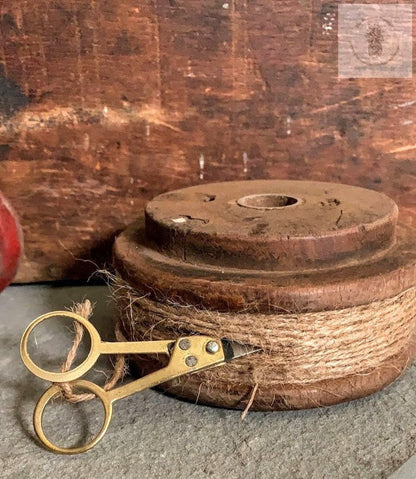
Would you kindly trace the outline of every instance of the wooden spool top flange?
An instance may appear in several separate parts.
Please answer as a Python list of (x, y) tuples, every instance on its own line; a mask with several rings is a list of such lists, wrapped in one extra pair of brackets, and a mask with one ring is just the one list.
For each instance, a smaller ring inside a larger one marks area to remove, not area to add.
[(393, 296), (416, 283), (416, 256), (412, 231), (397, 223), (398, 213), (396, 204), (385, 195), (358, 187), (330, 183), (274, 180), (259, 180), (208, 184), (183, 189), (160, 195), (148, 203), (144, 217), (120, 235), (115, 244), (114, 255), (117, 268), (130, 283), (154, 294), (212, 309), (227, 310), (252, 309), (267, 311), (276, 309), (309, 311), (347, 307)]

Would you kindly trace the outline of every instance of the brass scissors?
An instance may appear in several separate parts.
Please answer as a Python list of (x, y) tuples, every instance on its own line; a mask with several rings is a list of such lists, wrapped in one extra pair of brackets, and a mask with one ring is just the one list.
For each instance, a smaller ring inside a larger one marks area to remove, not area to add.
[[(195, 335), (172, 340), (141, 341), (135, 342), (103, 342), (96, 328), (87, 320), (73, 312), (65, 311), (55, 311), (40, 316), (31, 323), (23, 334), (20, 346), (21, 357), (25, 365), (34, 375), (54, 383), (71, 382), (71, 385), (94, 393), (101, 401), (104, 408), (105, 418), (99, 433), (88, 443), (80, 447), (66, 448), (55, 445), (46, 436), (43, 430), (42, 421), (45, 408), (50, 400), (60, 395), (61, 391), (59, 384), (54, 384), (46, 390), (40, 398), (35, 408), (33, 418), (35, 431), (38, 437), (45, 447), (54, 452), (64, 454), (74, 454), (84, 452), (92, 448), (101, 440), (108, 428), (112, 415), (113, 403), (130, 395), (155, 386), (183, 375), (221, 365), (236, 358), (260, 351), (225, 339), (218, 339), (200, 335)], [(30, 357), (28, 351), (28, 342), (31, 332), (42, 322), (57, 316), (70, 318), (81, 323), (90, 336), (90, 350), (85, 360), (75, 368), (66, 372), (51, 372), (37, 366)], [(108, 391), (89, 381), (77, 379), (91, 369), (101, 354), (164, 354), (170, 357), (168, 365), (141, 378)]]

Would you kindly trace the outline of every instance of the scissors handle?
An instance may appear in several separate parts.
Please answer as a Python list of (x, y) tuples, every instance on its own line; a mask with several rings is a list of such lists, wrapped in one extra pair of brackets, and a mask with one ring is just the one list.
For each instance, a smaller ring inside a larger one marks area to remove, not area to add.
[[(225, 353), (221, 341), (210, 337), (195, 335), (168, 342), (174, 344), (168, 365), (141, 378), (111, 390), (107, 392), (96, 384), (83, 380), (72, 381), (71, 386), (92, 392), (100, 399), (103, 405), (105, 414), (104, 422), (98, 434), (88, 443), (82, 446), (74, 448), (63, 448), (52, 443), (46, 436), (43, 430), (42, 421), (46, 405), (52, 399), (61, 393), (60, 385), (53, 385), (42, 395), (37, 404), (34, 413), (34, 426), (37, 436), (47, 449), (57, 453), (66, 454), (74, 454), (87, 451), (97, 444), (103, 437), (109, 425), (112, 415), (112, 406), (114, 402), (133, 394), (186, 374), (195, 372), (225, 363)], [(155, 351), (147, 351), (150, 353)]]
[(45, 391), (38, 401), (34, 410), (33, 419), (34, 429), (37, 436), (44, 446), (50, 451), (61, 454), (75, 454), (84, 452), (92, 448), (102, 439), (108, 428), (112, 417), (112, 403), (108, 398), (104, 389), (97, 385), (89, 381), (83, 380), (76, 380), (70, 383), (72, 387), (92, 392), (96, 397), (100, 399), (104, 408), (104, 422), (98, 434), (88, 443), (79, 447), (69, 448), (61, 447), (51, 442), (46, 436), (43, 429), (43, 418), (46, 405), (53, 399), (61, 395), (62, 391), (59, 385), (54, 384)]
[[(156, 353), (169, 354), (169, 347), (175, 342), (172, 340), (150, 341), (126, 342), (102, 342), (98, 332), (91, 322), (79, 315), (69, 311), (54, 311), (38, 317), (28, 326), (21, 339), (20, 350), (22, 359), (26, 367), (36, 376), (52, 382), (68, 382), (79, 378), (92, 368), (101, 354), (145, 354)], [(51, 372), (39, 367), (31, 358), (28, 351), (28, 343), (30, 335), (38, 325), (53, 317), (68, 317), (82, 325), (90, 336), (90, 350), (85, 360), (80, 364), (71, 370), (64, 372)]]

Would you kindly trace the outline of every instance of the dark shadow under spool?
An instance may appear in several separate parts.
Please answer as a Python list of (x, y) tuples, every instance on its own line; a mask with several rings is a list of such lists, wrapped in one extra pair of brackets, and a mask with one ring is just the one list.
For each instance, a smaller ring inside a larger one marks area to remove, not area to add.
[[(360, 188), (326, 183), (279, 181), (251, 181), (198, 186), (160, 195), (148, 204), (145, 218), (132, 225), (115, 241), (114, 258), (119, 277), (114, 290), (124, 334), (130, 340), (167, 338), (196, 333), (225, 337), (262, 348), (264, 353), (170, 382), (161, 387), (173, 394), (188, 399), (218, 406), (244, 408), (254, 387), (258, 386), (252, 408), (264, 410), (305, 408), (333, 404), (371, 394), (393, 381), (410, 364), (415, 352), (414, 330), (416, 297), (415, 251), (412, 230), (397, 224), (397, 207), (393, 201), (381, 194)], [(146, 372), (161, 366), (159, 362), (137, 358), (138, 365)], [(254, 201), (255, 207), (241, 207), (241, 198)], [(297, 201), (282, 201), (283, 197)]]

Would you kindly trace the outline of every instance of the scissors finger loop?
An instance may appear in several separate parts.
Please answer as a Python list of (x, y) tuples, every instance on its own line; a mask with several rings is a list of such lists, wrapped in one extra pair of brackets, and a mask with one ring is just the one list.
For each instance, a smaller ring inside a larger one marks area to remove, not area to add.
[(61, 389), (59, 385), (53, 385), (44, 392), (37, 404), (34, 411), (34, 428), (37, 436), (46, 448), (53, 452), (63, 454), (76, 454), (84, 452), (92, 448), (101, 440), (108, 428), (112, 415), (112, 403), (108, 398), (106, 392), (99, 386), (86, 380), (77, 380), (71, 384), (73, 387), (92, 392), (100, 399), (103, 405), (105, 415), (103, 424), (97, 435), (88, 443), (82, 446), (71, 448), (66, 448), (53, 444), (46, 436), (43, 429), (43, 419), (45, 408), (50, 401), (61, 394)]
[[(78, 378), (87, 372), (95, 363), (100, 354), (100, 337), (96, 329), (89, 321), (73, 312), (67, 311), (58, 311), (45, 314), (39, 317), (28, 326), (22, 337), (20, 348), (22, 360), (27, 368), (35, 375), (45, 380), (53, 382), (64, 382), (71, 381)], [(68, 317), (82, 324), (89, 334), (91, 342), (90, 350), (86, 359), (78, 366), (66, 372), (51, 372), (39, 367), (30, 357), (28, 350), (28, 343), (29, 337), (35, 327), (44, 321), (56, 316), (63, 317)]]

